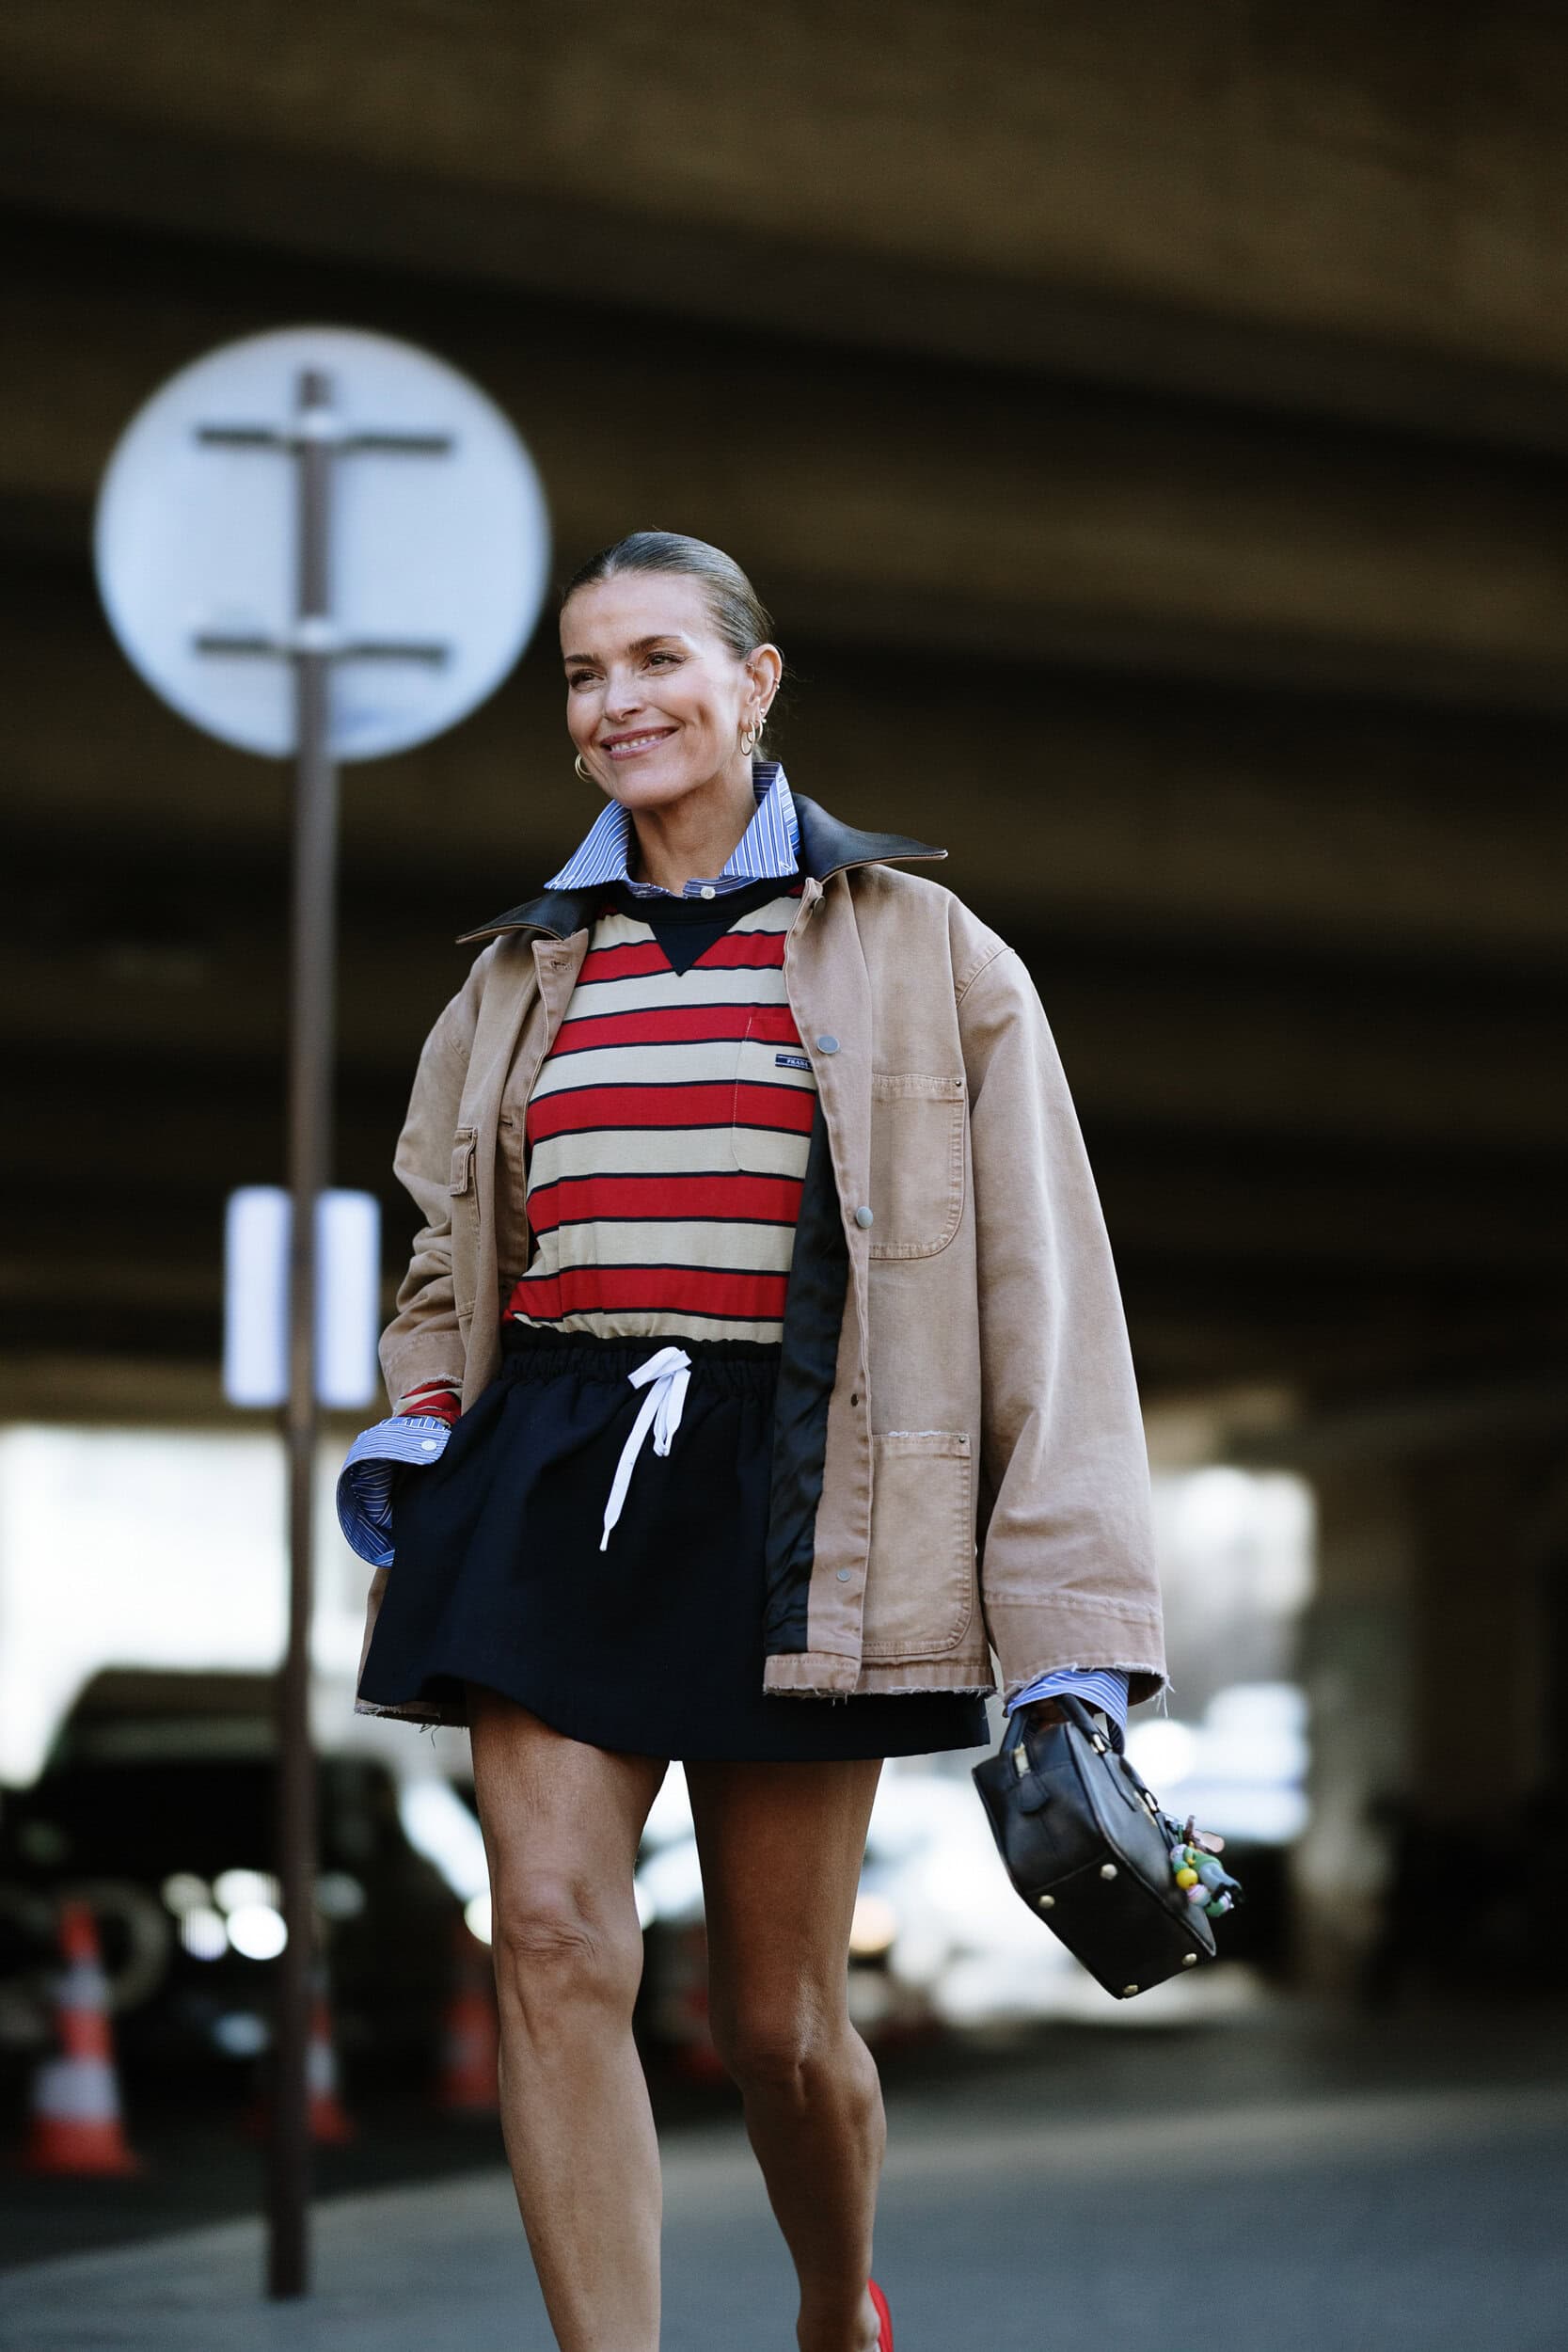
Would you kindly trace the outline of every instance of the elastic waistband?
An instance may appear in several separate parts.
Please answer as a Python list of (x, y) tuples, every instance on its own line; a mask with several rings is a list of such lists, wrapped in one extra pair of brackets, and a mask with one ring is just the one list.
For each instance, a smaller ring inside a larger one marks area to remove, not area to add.
[(500, 1324), (501, 1375), (510, 1380), (545, 1380), (568, 1372), (579, 1376), (620, 1382), (666, 1346), (677, 1346), (690, 1358), (692, 1382), (740, 1394), (768, 1388), (775, 1379), (782, 1350), (779, 1343), (693, 1337), (682, 1333), (626, 1338), (529, 1325), (507, 1319)]

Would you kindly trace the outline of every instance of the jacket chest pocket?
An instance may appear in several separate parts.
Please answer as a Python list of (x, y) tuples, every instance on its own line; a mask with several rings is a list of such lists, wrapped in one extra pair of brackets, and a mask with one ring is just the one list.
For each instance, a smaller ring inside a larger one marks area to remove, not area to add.
[(871, 1080), (870, 1151), (871, 1259), (913, 1259), (936, 1254), (953, 1240), (959, 1226), (964, 1198), (965, 1082), (963, 1076), (906, 1073), (873, 1073)]

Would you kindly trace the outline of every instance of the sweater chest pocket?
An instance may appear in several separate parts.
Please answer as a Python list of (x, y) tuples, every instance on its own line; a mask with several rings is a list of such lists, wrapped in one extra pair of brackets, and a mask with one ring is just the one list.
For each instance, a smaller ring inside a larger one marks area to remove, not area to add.
[(937, 1254), (952, 1241), (959, 1228), (965, 1191), (965, 1082), (962, 1075), (899, 1072), (872, 1073), (870, 1120), (870, 1203), (873, 1214), (868, 1256), (873, 1260), (914, 1259)]
[(798, 1176), (801, 1173), (816, 1089), (815, 1075), (786, 1007), (768, 1005), (749, 1007), (741, 1036), (736, 1042), (731, 1102), (730, 1150), (735, 1169), (763, 1176)]

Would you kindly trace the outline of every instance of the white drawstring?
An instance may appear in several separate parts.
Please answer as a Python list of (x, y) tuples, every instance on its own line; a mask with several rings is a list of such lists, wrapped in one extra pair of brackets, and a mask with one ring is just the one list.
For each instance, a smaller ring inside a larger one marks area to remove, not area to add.
[(651, 1384), (619, 1460), (604, 1515), (604, 1530), (599, 1549), (606, 1549), (612, 1526), (618, 1521), (636, 1459), (651, 1424), (654, 1430), (655, 1454), (668, 1456), (673, 1434), (679, 1425), (689, 1375), (690, 1359), (681, 1348), (670, 1344), (660, 1349), (627, 1376), (632, 1385)]

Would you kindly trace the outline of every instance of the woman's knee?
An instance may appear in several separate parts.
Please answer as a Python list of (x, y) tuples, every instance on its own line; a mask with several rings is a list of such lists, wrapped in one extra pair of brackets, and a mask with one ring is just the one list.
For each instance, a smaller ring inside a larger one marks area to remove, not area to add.
[(641, 1973), (641, 1939), (629, 1889), (625, 1909), (570, 1874), (533, 1870), (510, 1874), (493, 1888), (492, 1931), (499, 1999), (516, 2002), (527, 2012), (537, 2008), (558, 2018), (564, 2003), (630, 2015)]
[(816, 2078), (842, 2068), (847, 2042), (852, 2039), (842, 2005), (816, 1999), (800, 1988), (785, 1993), (744, 1993), (710, 1998), (710, 2019), (716, 2048), (726, 2070), (742, 2090), (807, 2093)]

